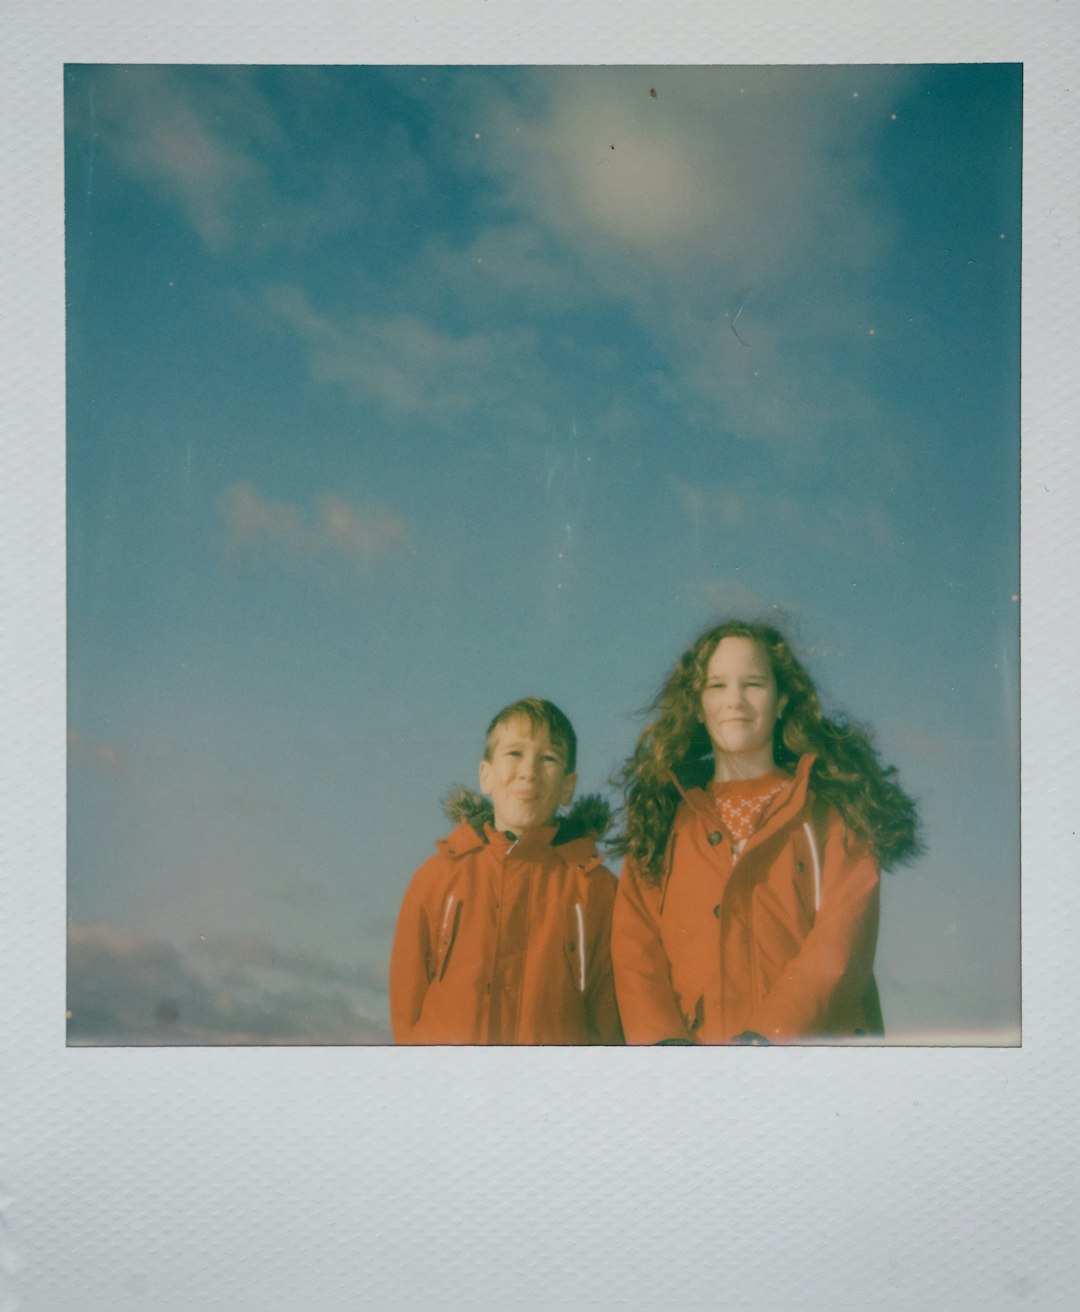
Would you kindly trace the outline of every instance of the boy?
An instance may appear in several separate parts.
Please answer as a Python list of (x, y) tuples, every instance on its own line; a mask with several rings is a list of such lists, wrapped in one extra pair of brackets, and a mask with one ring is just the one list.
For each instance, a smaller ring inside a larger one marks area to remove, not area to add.
[(445, 808), (459, 826), (437, 845), (438, 852), (417, 871), (405, 895), (396, 928), (390, 968), (390, 1006), (395, 1042), (416, 1044), (580, 1044), (621, 1042), (608, 945), (616, 879), (603, 865), (595, 844), (609, 822), (609, 809), (600, 797), (584, 797), (566, 817), (556, 818), (557, 808), (570, 804), (576, 784), (576, 735), (567, 717), (549, 701), (529, 697), (500, 710), (488, 728), (478, 779), (489, 803), (467, 789), (454, 790)]

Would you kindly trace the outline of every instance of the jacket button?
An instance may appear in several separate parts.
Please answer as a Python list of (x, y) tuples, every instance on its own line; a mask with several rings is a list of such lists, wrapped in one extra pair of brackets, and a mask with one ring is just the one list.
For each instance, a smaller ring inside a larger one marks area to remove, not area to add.
[(721, 831), (714, 831), (708, 834), (708, 840), (709, 844), (715, 846), (719, 844), (723, 841), (723, 835)]
[(714, 916), (719, 919), (721, 915), (721, 908), (720, 904), (714, 905), (713, 912)]
[(491, 985), (489, 982), (485, 987), (485, 994), (490, 995), (491, 991)]

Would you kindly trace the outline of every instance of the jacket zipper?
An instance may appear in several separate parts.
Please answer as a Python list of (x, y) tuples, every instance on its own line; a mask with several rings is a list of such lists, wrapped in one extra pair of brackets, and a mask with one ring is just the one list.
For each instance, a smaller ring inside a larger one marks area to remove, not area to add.
[(581, 902), (575, 902), (575, 910), (578, 930), (579, 956), (579, 986), (581, 994), (585, 994), (586, 976), (586, 962), (585, 935), (583, 913)]

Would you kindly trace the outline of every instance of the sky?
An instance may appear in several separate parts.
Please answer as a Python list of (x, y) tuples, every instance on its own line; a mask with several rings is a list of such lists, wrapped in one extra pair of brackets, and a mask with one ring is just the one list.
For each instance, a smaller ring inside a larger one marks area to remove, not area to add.
[(885, 876), (877, 974), (892, 1042), (1015, 1042), (1019, 1034), (1019, 392), (1021, 76), (1018, 64), (887, 67), (332, 67), (68, 66), (65, 73), (67, 320), (69, 1041), (75, 1043), (360, 1043), (389, 1041), (386, 971), (395, 916), (409, 878), (449, 826), (439, 801), (455, 782), (474, 783), (485, 727), (496, 709), (525, 694), (556, 700), (578, 729), (580, 791), (604, 791), (644, 723), (640, 713), (699, 630), (727, 615), (774, 618), (792, 635), (830, 708), (872, 725), (881, 754), (920, 802), (928, 851), (918, 863)]

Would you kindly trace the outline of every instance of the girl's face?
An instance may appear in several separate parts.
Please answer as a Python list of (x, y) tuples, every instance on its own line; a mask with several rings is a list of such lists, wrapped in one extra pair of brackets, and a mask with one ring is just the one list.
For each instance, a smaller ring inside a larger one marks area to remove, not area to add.
[(773, 753), (773, 734), (777, 720), (784, 710), (788, 698), (779, 696), (770, 661), (764, 649), (753, 639), (730, 635), (719, 642), (708, 663), (704, 688), (701, 697), (701, 717), (713, 746), (719, 777), (722, 758), (736, 758), (739, 773), (744, 773), (743, 766), (761, 772), (775, 768)]

